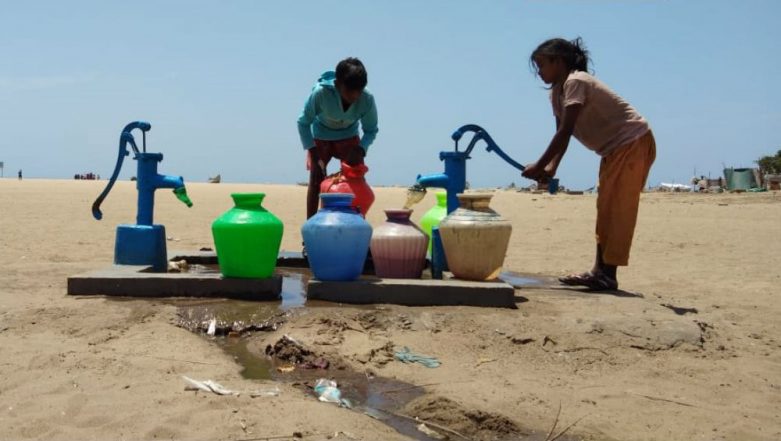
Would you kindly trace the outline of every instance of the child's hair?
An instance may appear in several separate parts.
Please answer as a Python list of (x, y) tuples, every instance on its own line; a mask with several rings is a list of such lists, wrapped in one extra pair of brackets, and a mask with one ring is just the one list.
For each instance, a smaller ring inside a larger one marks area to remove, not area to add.
[(590, 61), (589, 52), (586, 48), (582, 38), (578, 37), (571, 41), (561, 38), (549, 39), (538, 46), (530, 56), (530, 64), (535, 72), (538, 73), (538, 69), (535, 61), (535, 57), (542, 56), (552, 59), (558, 58), (563, 60), (565, 64), (570, 71), (580, 71), (589, 72), (589, 67)]
[(339, 62), (336, 68), (336, 80), (343, 85), (349, 90), (357, 91), (365, 88), (367, 84), (367, 73), (365, 68), (361, 61), (357, 58), (350, 57)]

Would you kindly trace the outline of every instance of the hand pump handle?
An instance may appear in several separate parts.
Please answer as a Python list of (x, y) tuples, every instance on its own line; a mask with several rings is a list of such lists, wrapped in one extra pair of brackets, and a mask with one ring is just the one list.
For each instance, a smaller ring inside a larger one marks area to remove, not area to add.
[(120, 172), (123, 163), (124, 157), (130, 155), (127, 146), (128, 142), (135, 153), (140, 153), (137, 147), (131, 131), (135, 129), (141, 130), (143, 134), (144, 143), (143, 147), (145, 152), (145, 133), (151, 129), (151, 125), (148, 122), (136, 121), (127, 124), (120, 135), (118, 156), (115, 168), (106, 187), (103, 191), (97, 198), (92, 205), (92, 215), (98, 220), (102, 220), (102, 213), (100, 209), (101, 204), (112, 188)]
[(474, 132), (475, 134), (464, 153), (468, 156), (478, 141), (483, 140), (487, 145), (486, 150), (489, 152), (494, 152), (510, 165), (521, 171), (525, 170), (525, 167), (511, 158), (504, 152), (500, 148), (494, 141), (490, 135), (480, 126), (473, 124), (467, 124), (457, 129), (451, 136), (455, 143), (455, 150), (458, 151), (458, 142), (466, 132)]

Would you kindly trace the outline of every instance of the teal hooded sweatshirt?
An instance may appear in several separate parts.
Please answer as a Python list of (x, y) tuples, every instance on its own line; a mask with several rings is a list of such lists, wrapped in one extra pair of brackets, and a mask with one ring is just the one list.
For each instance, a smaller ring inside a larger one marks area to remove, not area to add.
[(358, 100), (345, 111), (342, 106), (340, 94), (334, 85), (335, 77), (335, 71), (328, 71), (323, 73), (313, 88), (311, 93), (298, 120), (298, 129), (303, 148), (308, 149), (314, 146), (314, 139), (334, 141), (350, 138), (358, 135), (359, 122), (363, 132), (360, 142), (361, 146), (366, 152), (378, 133), (378, 122), (377, 111), (373, 95), (365, 88)]

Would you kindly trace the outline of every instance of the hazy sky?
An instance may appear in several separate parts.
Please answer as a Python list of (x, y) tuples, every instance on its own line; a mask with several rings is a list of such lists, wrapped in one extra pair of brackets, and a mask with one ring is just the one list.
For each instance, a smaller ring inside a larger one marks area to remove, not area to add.
[[(200, 182), (219, 172), (225, 181), (294, 183), (308, 178), (295, 122), (315, 79), (347, 55), (363, 59), (379, 111), (379, 134), (367, 157), (371, 184), (411, 184), (417, 174), (442, 171), (437, 152), (452, 148), (451, 132), (464, 123), (482, 124), (506, 152), (523, 164), (537, 159), (553, 135), (554, 123), (546, 91), (527, 65), (530, 52), (546, 38), (582, 36), (592, 53), (596, 75), (631, 102), (650, 122), (657, 137), (658, 155), (649, 183), (686, 181), (694, 172), (719, 175), (723, 164), (750, 167), (758, 156), (778, 150), (781, 94), (777, 78), (781, 68), (781, 1), (666, 0), (482, 1), (187, 1), (54, 1), (4, 2), (0, 18), (0, 155), (7, 177), (22, 168), (28, 177), (66, 178), (89, 170), (108, 177), (113, 169), (120, 129), (128, 122), (141, 119), (152, 123), (147, 148), (165, 155), (160, 171)], [(468, 178), (475, 187), (526, 183), (515, 170), (479, 146), (468, 164)], [(561, 183), (574, 188), (591, 187), (596, 178), (599, 158), (574, 141), (560, 169)], [(135, 161), (129, 160), (122, 171), (125, 178), (135, 174)]]

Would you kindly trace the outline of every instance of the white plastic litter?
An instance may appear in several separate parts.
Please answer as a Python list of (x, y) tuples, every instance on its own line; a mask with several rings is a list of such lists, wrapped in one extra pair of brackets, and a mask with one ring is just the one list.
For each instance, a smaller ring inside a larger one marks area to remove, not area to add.
[(216, 333), (216, 318), (212, 318), (209, 323), (207, 331), (207, 335), (214, 336)]
[(220, 395), (239, 395), (239, 392), (233, 391), (224, 387), (218, 383), (211, 380), (200, 381), (192, 379), (186, 376), (182, 376), (186, 383), (185, 390), (200, 390), (206, 392), (211, 392)]
[(430, 438), (442, 440), (444, 440), (448, 438), (447, 436), (443, 435), (436, 431), (431, 429), (423, 423), (422, 423), (417, 426), (417, 430), (418, 430), (423, 433)]
[(213, 393), (220, 395), (229, 395), (238, 396), (242, 393), (245, 393), (252, 398), (263, 397), (274, 397), (279, 396), (281, 392), (279, 388), (276, 386), (270, 388), (249, 390), (245, 392), (235, 391), (226, 388), (218, 383), (211, 380), (200, 381), (192, 379), (186, 376), (182, 376), (186, 383), (185, 390), (198, 390)]

